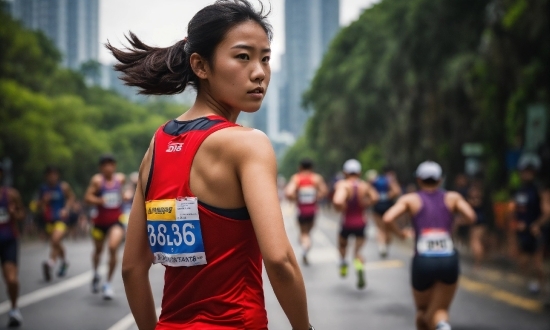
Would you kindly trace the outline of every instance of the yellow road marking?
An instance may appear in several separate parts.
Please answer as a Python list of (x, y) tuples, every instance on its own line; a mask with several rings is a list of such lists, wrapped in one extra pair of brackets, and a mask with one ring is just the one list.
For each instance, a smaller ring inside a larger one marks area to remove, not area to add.
[(365, 265), (365, 269), (369, 270), (382, 269), (396, 268), (400, 268), (404, 267), (404, 263), (400, 260), (385, 260), (387, 261), (383, 261), (367, 262)]
[(478, 282), (461, 275), (460, 280), (460, 286), (468, 291), (484, 295), (496, 300), (501, 301), (510, 305), (521, 308), (528, 311), (535, 312), (541, 312), (543, 308), (542, 304), (537, 300), (526, 298), (520, 296), (497, 288), (489, 284)]

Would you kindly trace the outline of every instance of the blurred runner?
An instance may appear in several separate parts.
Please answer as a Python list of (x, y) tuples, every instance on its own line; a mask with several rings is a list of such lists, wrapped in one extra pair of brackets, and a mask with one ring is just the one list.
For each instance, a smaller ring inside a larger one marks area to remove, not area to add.
[(379, 195), (379, 201), (373, 206), (373, 216), (378, 229), (377, 234), (378, 251), (381, 258), (387, 258), (389, 246), (391, 244), (392, 236), (392, 231), (398, 235), (399, 231), (394, 223), (389, 224), (383, 222), (382, 218), (386, 211), (394, 204), (394, 200), (401, 195), (401, 189), (394, 172), (391, 168), (387, 167), (383, 169), (383, 173), (377, 176), (371, 183), (377, 191)]
[(488, 225), (488, 219), (484, 188), (482, 183), (478, 181), (474, 181), (468, 190), (466, 200), (473, 208), (476, 214), (476, 222), (471, 226), (470, 231), (469, 240), (470, 248), (474, 257), (474, 267), (479, 268), (485, 256), (484, 239)]
[(298, 210), (298, 221), (300, 228), (300, 235), (299, 239), (302, 252), (303, 264), (308, 265), (307, 255), (311, 247), (312, 243), (310, 233), (313, 227), (318, 205), (318, 201), (327, 194), (327, 187), (323, 178), (318, 174), (313, 171), (313, 162), (309, 159), (305, 159), (300, 162), (299, 171), (291, 177), (289, 182), (285, 189), (285, 195), (289, 200), (297, 202)]
[(136, 186), (138, 182), (139, 178), (139, 172), (132, 172), (129, 176), (129, 182), (127, 182), (124, 188), (123, 197), (123, 212), (121, 216), (120, 221), (123, 225), (126, 230), (126, 228), (128, 223), (129, 215), (136, 190)]
[(125, 231), (120, 219), (122, 215), (123, 195), (123, 187), (125, 183), (125, 175), (121, 173), (116, 173), (116, 161), (113, 155), (102, 155), (99, 161), (99, 173), (93, 176), (86, 191), (85, 200), (88, 204), (93, 205), (97, 208), (96, 214), (92, 221), (91, 235), (94, 241), (94, 251), (92, 255), (93, 274), (92, 285), (92, 293), (98, 293), (101, 279), (98, 273), (98, 267), (105, 242), (107, 242), (109, 255), (109, 265), (107, 279), (103, 286), (102, 290), (104, 299), (109, 300), (113, 298), (112, 279), (117, 263), (117, 253), (123, 239)]
[(459, 257), (451, 237), (454, 218), (452, 213), (459, 212), (472, 224), (475, 220), (475, 212), (458, 192), (445, 192), (439, 188), (442, 176), (442, 168), (436, 163), (429, 160), (420, 164), (416, 172), (417, 181), (420, 188), (418, 192), (406, 194), (399, 199), (395, 205), (388, 210), (384, 217), (384, 222), (392, 222), (404, 213), (409, 213), (412, 217), (412, 221), (416, 239), (415, 252), (412, 262), (412, 280), (413, 294), (417, 311), (416, 320), (417, 330), (450, 330), (448, 311), (456, 291), (459, 274)]
[[(536, 222), (531, 225), (531, 232), (541, 243), (542, 247), (537, 254), (537, 258), (539, 258), (541, 263), (543, 263), (545, 258), (550, 260), (550, 183), (546, 182), (540, 193), (541, 201), (541, 217)], [(550, 293), (547, 286), (550, 284), (548, 280), (548, 274), (545, 274), (544, 278), (546, 281), (546, 285), (541, 285), (542, 293), (543, 293), (541, 297), (546, 307), (550, 307)]]
[(353, 257), (353, 263), (358, 276), (357, 288), (361, 289), (366, 286), (366, 282), (364, 270), (364, 265), (365, 261), (360, 252), (365, 242), (365, 230), (366, 224), (365, 209), (377, 202), (379, 197), (377, 192), (370, 184), (365, 181), (361, 180), (361, 164), (356, 159), (350, 159), (345, 162), (343, 166), (343, 171), (346, 177), (336, 183), (333, 203), (336, 209), (342, 213), (341, 230), (339, 234), (339, 250), (341, 258), (340, 271), (340, 275), (343, 277), (347, 276), (348, 265), (346, 259), (346, 253), (349, 236), (354, 236), (355, 242)]
[(43, 274), (45, 281), (50, 281), (52, 276), (52, 270), (55, 266), (58, 259), (60, 263), (57, 275), (61, 277), (65, 276), (69, 265), (66, 259), (66, 254), (62, 241), (67, 232), (67, 223), (70, 211), (75, 198), (73, 191), (68, 183), (60, 180), (60, 172), (58, 168), (53, 166), (48, 166), (45, 171), (45, 182), (40, 188), (39, 195), (38, 208), (45, 223), (45, 230), (50, 239), (51, 245), (51, 250), (49, 259), (43, 263)]
[(540, 231), (539, 222), (543, 216), (541, 208), (541, 197), (538, 188), (535, 183), (536, 173), (540, 166), (540, 160), (534, 155), (525, 154), (521, 157), (518, 163), (518, 167), (521, 184), (513, 196), (513, 200), (511, 203), (515, 224), (519, 256), (519, 260), (520, 268), (527, 276), (532, 278), (528, 285), (529, 291), (535, 294), (539, 293), (544, 282), (544, 273), (542, 255), (543, 245), (540, 237), (534, 236), (532, 225), (536, 226), (535, 231)]
[[(120, 49), (107, 45), (119, 63), (115, 65), (128, 85), (137, 86), (142, 94), (170, 95), (182, 92), (190, 85), (196, 88), (197, 96), (191, 108), (158, 128), (143, 159), (136, 193), (129, 220), (122, 268), (122, 272), (127, 298), (138, 328), (162, 330), (177, 329), (248, 329), (267, 330), (267, 322), (261, 270), (264, 266), (276, 296), (293, 329), (298, 330), (310, 329), (305, 288), (300, 268), (286, 234), (277, 192), (277, 170), (275, 152), (267, 136), (259, 130), (242, 127), (235, 123), (241, 112), (253, 113), (259, 110), (268, 87), (271, 74), (269, 61), (270, 55), (271, 29), (264, 12), (245, 0), (233, 1), (218, 1), (201, 9), (188, 23), (188, 36), (171, 46), (162, 48), (148, 46), (132, 33), (129, 38), (131, 47)], [(165, 266), (163, 299), (158, 323), (148, 271), (154, 262)]]
[(17, 222), (22, 221), (25, 217), (25, 212), (19, 192), (15, 189), (2, 186), (4, 174), (2, 166), (0, 164), (0, 260), (2, 267), (2, 271), (11, 305), (11, 309), (8, 313), (9, 320), (8, 327), (19, 327), (23, 320), (22, 316), (17, 306), (17, 301), (19, 293), (18, 266), (18, 258), (19, 232)]

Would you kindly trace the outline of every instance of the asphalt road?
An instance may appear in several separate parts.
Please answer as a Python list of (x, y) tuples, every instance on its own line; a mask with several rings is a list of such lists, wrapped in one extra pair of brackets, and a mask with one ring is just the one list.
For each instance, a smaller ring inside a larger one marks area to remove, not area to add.
[[(363, 253), (367, 256), (367, 271), (368, 287), (362, 291), (355, 288), (355, 275), (351, 272), (346, 279), (340, 278), (338, 272), (338, 257), (335, 245), (337, 229), (337, 221), (334, 215), (326, 213), (319, 217), (313, 233), (314, 246), (310, 255), (310, 265), (302, 268), (307, 289), (310, 318), (313, 325), (318, 329), (394, 329), (401, 330), (414, 329), (414, 309), (409, 283), (409, 264), (412, 253), (407, 244), (394, 244), (387, 259), (379, 260), (373, 239), (368, 243)], [(20, 305), (24, 320), (22, 329), (128, 330), (136, 328), (125, 298), (119, 271), (114, 279), (115, 300), (105, 302), (99, 294), (92, 294), (90, 290), (91, 273), (90, 268), (90, 257), (92, 246), (89, 240), (67, 241), (68, 258), (71, 264), (67, 277), (46, 284), (41, 277), (41, 262), (46, 258), (48, 246), (42, 242), (25, 243), (21, 248), (20, 261), (21, 298)], [(540, 302), (526, 294), (514, 276), (489, 269), (471, 276), (467, 265), (463, 265), (464, 271), (459, 289), (451, 310), (451, 321), (454, 330), (550, 330), (550, 311), (542, 309)], [(264, 275), (266, 301), (270, 330), (291, 330), (290, 326), (272, 291), (268, 280)], [(156, 303), (160, 305), (163, 281), (163, 266), (153, 266), (150, 275)], [(287, 231), (294, 245), (297, 241), (297, 227), (293, 219), (293, 207), (283, 206)], [(9, 306), (4, 290), (0, 290), (0, 330), (7, 322), (7, 313)]]

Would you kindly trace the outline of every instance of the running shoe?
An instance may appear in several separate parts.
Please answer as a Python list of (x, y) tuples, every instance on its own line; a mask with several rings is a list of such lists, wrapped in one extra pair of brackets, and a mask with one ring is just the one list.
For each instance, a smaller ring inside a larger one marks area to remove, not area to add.
[(363, 262), (359, 259), (358, 258), (354, 260), (354, 266), (357, 271), (358, 279), (357, 285), (358, 289), (362, 289), (365, 288), (366, 284), (364, 268)]
[(13, 309), (9, 311), (8, 316), (9, 316), (8, 327), (19, 327), (22, 323), (23, 319), (19, 309)]
[(348, 267), (347, 263), (342, 263), (340, 267), (340, 276), (342, 277), (346, 277), (347, 275)]
[(60, 277), (64, 277), (66, 275), (68, 267), (69, 267), (69, 263), (65, 262), (67, 261), (62, 261), (60, 266), (58, 270), (57, 276)]
[(379, 248), (379, 254), (380, 258), (385, 259), (386, 259), (388, 255), (388, 251), (387, 246), (383, 245), (380, 245)]
[(45, 261), (44, 263), (43, 261), (42, 267), (44, 279), (47, 283), (48, 282), (51, 280), (51, 267), (47, 261)]
[(91, 289), (92, 293), (99, 293), (100, 291), (100, 281), (101, 279), (99, 275), (95, 275), (92, 280)]
[(436, 327), (436, 330), (452, 330), (450, 324), (444, 321), (442, 321), (438, 323)]
[(303, 254), (302, 260), (304, 265), (307, 266), (309, 265), (309, 260), (308, 262), (307, 254)]
[(366, 281), (364, 271), (361, 269), (357, 271), (358, 276), (358, 280), (357, 285), (358, 289), (362, 289), (366, 287)]
[(103, 296), (104, 300), (112, 300), (114, 295), (114, 292), (110, 284), (104, 284), (103, 287)]

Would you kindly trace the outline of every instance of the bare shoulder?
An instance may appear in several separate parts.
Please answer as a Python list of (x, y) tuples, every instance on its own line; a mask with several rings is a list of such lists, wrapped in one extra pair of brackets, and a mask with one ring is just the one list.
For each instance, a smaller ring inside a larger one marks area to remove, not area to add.
[(417, 203), (421, 201), (420, 196), (415, 192), (411, 193), (408, 193), (400, 197), (398, 201), (409, 204), (412, 204)]
[(453, 191), (447, 191), (445, 194), (445, 199), (447, 199), (449, 201), (457, 201), (464, 198), (462, 196), (460, 193)]
[(116, 176), (117, 180), (118, 180), (124, 183), (126, 179), (126, 175), (123, 173), (119, 172), (115, 174), (117, 175)]
[(274, 157), (274, 151), (271, 142), (265, 133), (256, 129), (241, 127), (232, 127), (230, 128), (222, 129), (212, 134), (205, 142), (208, 147), (212, 147), (219, 150), (224, 154), (234, 157), (240, 158), (246, 156)]
[(63, 190), (70, 190), (71, 188), (70, 184), (69, 183), (65, 181), (61, 181), (60, 185)]

